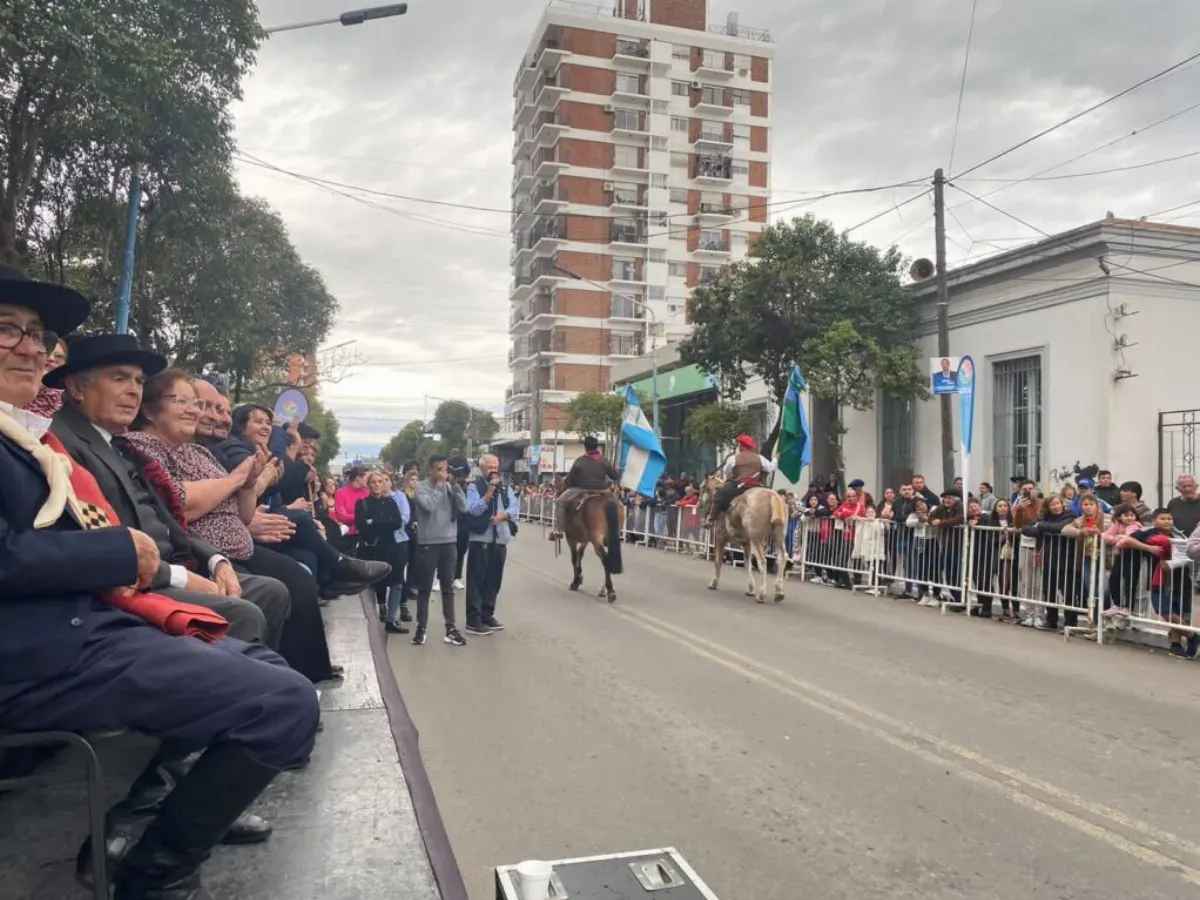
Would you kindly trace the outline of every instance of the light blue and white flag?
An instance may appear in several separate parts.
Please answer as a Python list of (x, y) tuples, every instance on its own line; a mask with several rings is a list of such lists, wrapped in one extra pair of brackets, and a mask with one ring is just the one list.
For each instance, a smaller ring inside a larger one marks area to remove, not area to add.
[(619, 465), (622, 471), (621, 485), (644, 496), (653, 497), (657, 483), (666, 468), (667, 460), (660, 443), (638, 402), (634, 389), (631, 385), (626, 387), (625, 396), (626, 403), (621, 433), (621, 453)]

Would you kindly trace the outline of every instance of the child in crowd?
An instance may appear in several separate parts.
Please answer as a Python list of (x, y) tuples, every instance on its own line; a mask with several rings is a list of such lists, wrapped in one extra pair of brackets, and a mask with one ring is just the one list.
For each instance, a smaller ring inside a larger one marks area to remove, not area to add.
[(1130, 615), (1137, 588), (1140, 554), (1133, 552), (1124, 552), (1133, 536), (1144, 528), (1135, 507), (1128, 504), (1120, 504), (1114, 509), (1111, 526), (1104, 532), (1103, 541), (1112, 558), (1108, 589), (1113, 606), (1105, 612), (1109, 616), (1126, 617)]
[[(1176, 539), (1186, 544), (1186, 539), (1177, 539), (1172, 512), (1164, 508), (1154, 510), (1152, 527), (1127, 538), (1126, 548), (1144, 552), (1155, 559), (1150, 582), (1150, 598), (1155, 612), (1165, 621), (1171, 624), (1192, 624), (1192, 602), (1193, 586), (1189, 568), (1185, 555), (1181, 564), (1176, 563), (1175, 545)], [(1169, 653), (1178, 658), (1192, 660), (1200, 649), (1200, 635), (1176, 629), (1169, 629)]]

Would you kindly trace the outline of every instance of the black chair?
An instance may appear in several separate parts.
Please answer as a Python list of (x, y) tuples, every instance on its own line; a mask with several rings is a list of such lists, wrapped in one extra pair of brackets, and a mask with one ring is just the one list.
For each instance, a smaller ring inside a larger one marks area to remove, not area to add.
[[(77, 749), (83, 757), (86, 773), (90, 834), (105, 835), (106, 808), (103, 775), (94, 742), (104, 737), (114, 736), (117, 732), (87, 737), (67, 730), (42, 732), (22, 732), (0, 733), (0, 750), (23, 748), (48, 748), (63, 745)], [(49, 778), (38, 774), (0, 778), (0, 794), (26, 788), (46, 787), (64, 783), (62, 779)], [(102, 852), (92, 853), (93, 893), (95, 900), (109, 900), (109, 889), (106, 854)]]

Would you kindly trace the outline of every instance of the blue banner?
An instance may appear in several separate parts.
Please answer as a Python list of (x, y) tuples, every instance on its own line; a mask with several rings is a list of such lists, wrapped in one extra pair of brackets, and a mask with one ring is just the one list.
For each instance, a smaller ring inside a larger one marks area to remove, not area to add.
[(973, 432), (973, 419), (975, 395), (975, 378), (973, 362), (971, 356), (962, 356), (958, 366), (956, 380), (957, 390), (960, 400), (960, 422), (962, 447), (964, 454), (968, 455), (972, 452)]
[(658, 480), (666, 469), (666, 458), (659, 441), (639, 404), (633, 386), (627, 386), (625, 393), (626, 406), (621, 432), (621, 454), (620, 465), (622, 469), (621, 485), (644, 496), (653, 497)]

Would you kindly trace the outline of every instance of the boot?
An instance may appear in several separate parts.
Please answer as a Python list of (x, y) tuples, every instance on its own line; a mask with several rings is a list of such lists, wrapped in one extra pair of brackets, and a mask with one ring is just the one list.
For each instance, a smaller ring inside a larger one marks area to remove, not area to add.
[(200, 880), (199, 868), (232, 825), (280, 771), (261, 762), (240, 745), (225, 743), (211, 746), (163, 802), (159, 813), (147, 826), (140, 840), (127, 854), (116, 870), (114, 900), (211, 900)]
[[(135, 781), (125, 799), (109, 810), (106, 819), (105, 849), (111, 872), (116, 868), (136, 843), (145, 826), (158, 814), (163, 802), (183, 779), (200, 758), (201, 752), (179, 757), (166, 748), (162, 747)], [(220, 842), (229, 845), (244, 845), (265, 842), (272, 833), (272, 826), (262, 818), (247, 812), (242, 814), (228, 830)], [(90, 889), (92, 880), (92, 840), (90, 836), (82, 845), (76, 856), (76, 879)]]
[(390, 575), (392, 568), (389, 564), (382, 562), (356, 559), (342, 554), (330, 571), (330, 581), (325, 587), (323, 594), (335, 597), (357, 594), (365, 588), (382, 580)]

